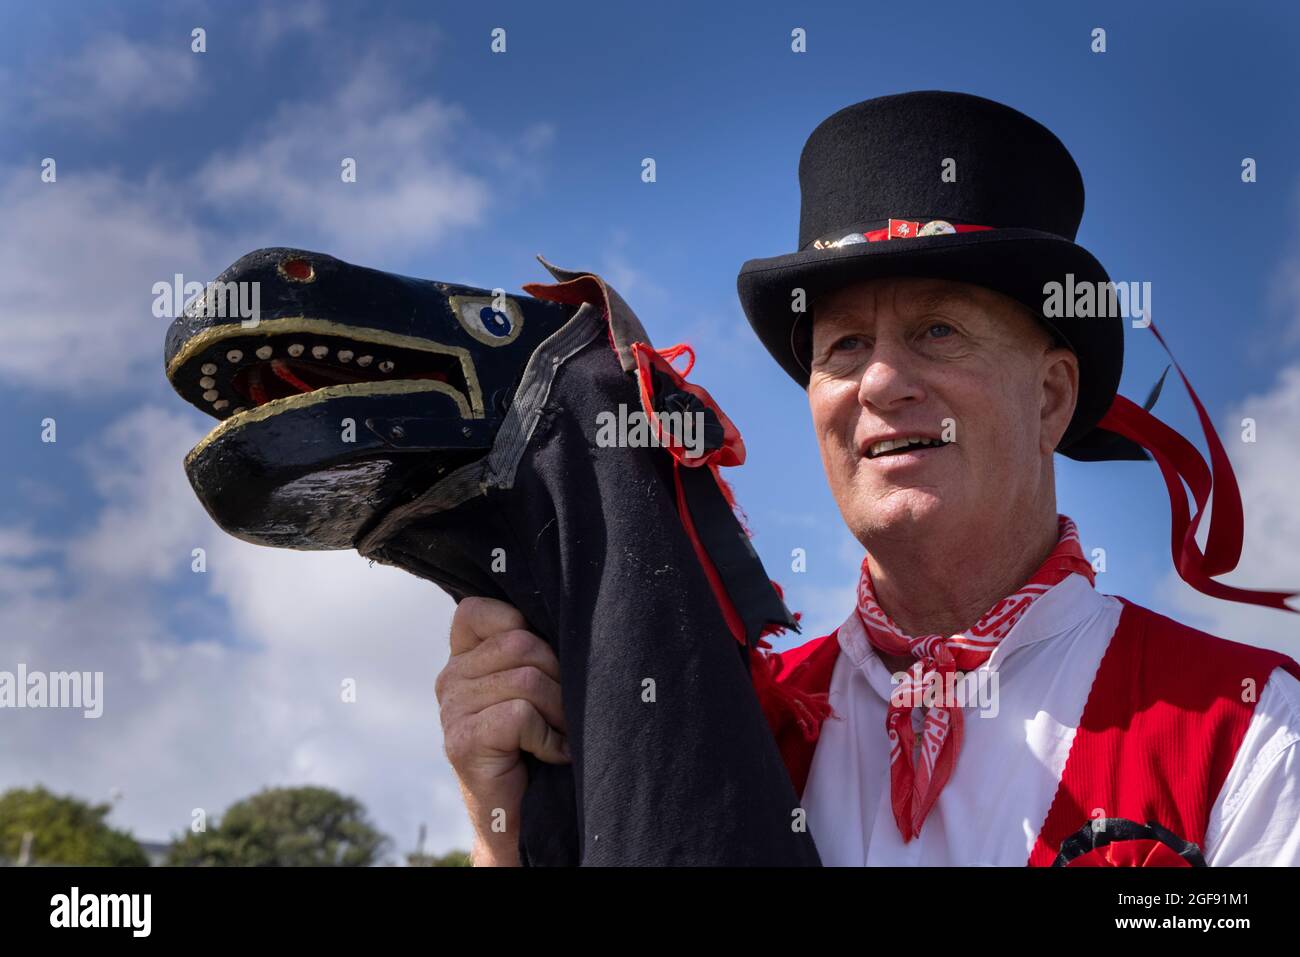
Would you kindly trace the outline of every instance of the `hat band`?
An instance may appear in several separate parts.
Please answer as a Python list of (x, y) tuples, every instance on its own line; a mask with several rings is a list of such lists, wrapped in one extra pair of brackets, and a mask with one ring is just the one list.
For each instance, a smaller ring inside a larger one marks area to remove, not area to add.
[(805, 248), (816, 249), (840, 248), (860, 243), (954, 234), (993, 230), (990, 226), (966, 224), (956, 224), (940, 219), (926, 221), (889, 218), (885, 227), (855, 230), (844, 233), (838, 231), (816, 240)]

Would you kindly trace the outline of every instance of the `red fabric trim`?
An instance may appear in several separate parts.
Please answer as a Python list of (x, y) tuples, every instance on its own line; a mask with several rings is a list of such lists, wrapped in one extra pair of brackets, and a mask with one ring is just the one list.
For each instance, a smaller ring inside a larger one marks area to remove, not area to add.
[(743, 646), (747, 643), (743, 621), (723, 583), (716, 567), (696, 531), (684, 493), (680, 474), (681, 462), (674, 457), (673, 472), (677, 510), (685, 531), (703, 570), (729, 630), (736, 641)]
[(796, 647), (772, 656), (779, 659), (779, 667), (777, 671), (777, 680), (793, 684), (805, 690), (826, 692), (829, 688), (830, 670), (838, 653), (839, 645), (836, 630), (828, 635), (812, 639)]
[[(810, 247), (815, 249), (834, 248), (847, 236), (860, 236), (865, 242), (874, 242), (918, 238), (919, 232), (924, 225), (935, 220), (915, 221), (890, 219), (887, 226), (866, 232), (852, 233), (845, 233), (834, 239), (819, 239)], [(956, 234), (994, 230), (996, 227), (968, 224), (954, 224), (949, 222)], [(952, 235), (944, 232), (930, 235)], [(929, 235), (919, 238), (930, 238)]]
[[(746, 454), (740, 432), (704, 388), (684, 380), (694, 366), (695, 355), (689, 346), (680, 344), (658, 351), (639, 341), (630, 347), (636, 364), (642, 408), (662, 445), (673, 457), (674, 491), (677, 511), (730, 633), (744, 647), (746, 640), (743, 622), (693, 524), (681, 480), (681, 467), (708, 467), (726, 502), (739, 513), (732, 489), (721, 477), (720, 467), (742, 464)], [(724, 428), (723, 446), (696, 458), (688, 458), (680, 445), (665, 442), (655, 411), (652, 368), (668, 376), (678, 387), (690, 393), (712, 410)], [(767, 656), (760, 650), (751, 650), (749, 659), (751, 675), (759, 703), (775, 733), (777, 728), (793, 728), (803, 740), (815, 740), (820, 723), (830, 712), (824, 696), (804, 694), (796, 686), (779, 687), (774, 670), (780, 666), (780, 656)], [(524, 290), (537, 297), (573, 305), (594, 301), (603, 305), (605, 319), (610, 315), (608, 292), (602, 281), (591, 274), (558, 284), (526, 283)], [(687, 367), (680, 373), (671, 362), (683, 353), (689, 356)], [(737, 516), (746, 534), (751, 534), (742, 512)], [(616, 349), (610, 330), (610, 349)], [(810, 746), (804, 759), (811, 762)], [(768, 646), (760, 638), (760, 649)]]
[[(899, 239), (916, 238), (920, 228), (924, 226), (926, 222), (916, 221), (891, 220), (889, 226), (861, 234), (868, 242), (885, 241)], [(990, 231), (995, 228), (981, 225), (951, 224), (957, 234), (982, 231)], [(896, 225), (904, 222), (909, 228), (909, 235), (896, 234)], [(935, 234), (939, 235), (951, 235), (949, 234)]]
[[(680, 345), (666, 349), (662, 355), (644, 343), (632, 343), (632, 351), (636, 361), (643, 410), (649, 417), (649, 422), (661, 442), (665, 439), (654, 412), (653, 397), (649, 369), (652, 365), (668, 375), (680, 386), (707, 404), (718, 416), (724, 427), (724, 446), (696, 459), (687, 458), (680, 446), (665, 444), (664, 448), (673, 456), (676, 506), (684, 528), (703, 570), (730, 632), (742, 646), (745, 642), (743, 623), (723, 585), (720, 576), (699, 537), (689, 513), (678, 471), (683, 464), (692, 467), (712, 465), (715, 479), (719, 479), (716, 466), (741, 464), (746, 456), (739, 431), (703, 388), (687, 382), (669, 361), (684, 353), (691, 353), (686, 373), (694, 366), (694, 355), (688, 346)], [(568, 281), (554, 284), (534, 283), (524, 284), (523, 289), (532, 296), (571, 305), (594, 302), (600, 305), (607, 321), (611, 313), (607, 290), (602, 280), (590, 273)], [(730, 500), (730, 489), (724, 488), (723, 494)], [(609, 338), (611, 349), (615, 347), (610, 329)]]
[(586, 274), (567, 281), (553, 284), (541, 283), (524, 283), (521, 288), (532, 296), (550, 301), (577, 306), (590, 302), (597, 304), (602, 310), (602, 314), (607, 323), (607, 339), (612, 350), (618, 352), (613, 336), (613, 330), (608, 321), (612, 313), (606, 288), (602, 280), (593, 274)]
[(1051, 866), (1063, 841), (1097, 815), (1155, 822), (1203, 848), (1209, 813), (1222, 788), (1252, 716), (1256, 701), (1242, 701), (1243, 681), (1253, 679), (1256, 700), (1273, 669), (1281, 667), (1300, 678), (1300, 665), (1279, 653), (1227, 641), (1196, 630), (1121, 598), (1125, 608), (1098, 669), (1054, 799), (1029, 857), (1029, 866)]
[(692, 347), (683, 342), (661, 350), (656, 350), (661, 357), (670, 364), (682, 354), (688, 355), (688, 362), (686, 367), (680, 371), (680, 375), (683, 379), (689, 375), (695, 364), (696, 356)]
[(1068, 862), (1065, 867), (1192, 867), (1191, 863), (1159, 840), (1149, 839), (1116, 841), (1094, 849)]
[(836, 631), (829, 635), (814, 639), (786, 652), (766, 656), (776, 683), (788, 695), (796, 695), (799, 700), (811, 704), (810, 720), (800, 721), (799, 716), (787, 708), (764, 709), (796, 793), (801, 796), (805, 786), (823, 721), (834, 716), (828, 700), (831, 677), (840, 649)]
[[(690, 348), (681, 344), (668, 348), (662, 353), (638, 341), (631, 348), (636, 362), (642, 409), (658, 441), (680, 464), (689, 467), (716, 466), (729, 467), (743, 464), (747, 453), (739, 431), (705, 388), (684, 379), (684, 373), (679, 373), (669, 360)], [(667, 376), (679, 388), (694, 396), (717, 416), (724, 433), (723, 445), (698, 457), (687, 457), (685, 448), (662, 429), (656, 411), (654, 396), (652, 370)], [(688, 371), (694, 364), (693, 350)]]
[[(743, 621), (695, 528), (686, 500), (679, 470), (683, 467), (709, 467), (715, 480), (721, 481), (717, 467), (739, 465), (745, 460), (745, 449), (739, 431), (705, 389), (685, 380), (670, 361), (687, 352), (690, 358), (686, 373), (694, 366), (694, 354), (690, 347), (680, 343), (661, 352), (637, 341), (631, 347), (636, 364), (642, 410), (657, 440), (672, 457), (677, 511), (732, 636), (742, 645), (747, 644)], [(724, 430), (724, 445), (697, 457), (687, 457), (685, 448), (663, 429), (657, 416), (652, 373), (656, 370), (669, 377), (677, 387), (695, 396), (716, 415)], [(730, 489), (723, 492), (725, 498)]]

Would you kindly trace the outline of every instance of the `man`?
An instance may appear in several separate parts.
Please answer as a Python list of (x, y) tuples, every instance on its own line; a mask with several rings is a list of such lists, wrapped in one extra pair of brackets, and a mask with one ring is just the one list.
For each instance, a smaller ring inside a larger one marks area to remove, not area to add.
[[(838, 631), (769, 660), (779, 693), (762, 698), (824, 864), (1300, 864), (1300, 668), (1287, 657), (1210, 637), (1098, 590), (1073, 521), (1056, 511), (1053, 453), (1087, 461), (1155, 457), (1171, 491), (1175, 567), (1192, 586), (1216, 596), (1286, 609), (1284, 592), (1245, 592), (1212, 579), (1233, 567), (1241, 546), (1240, 501), (1227, 459), (1187, 380), (1211, 446), (1212, 471), (1183, 438), (1118, 395), (1125, 319), (1113, 313), (1067, 318), (1045, 311), (1052, 282), (1106, 293), (1107, 272), (1074, 238), (1082, 214), (1083, 184), (1074, 160), (1051, 131), (1002, 104), (954, 93), (913, 93), (865, 101), (831, 116), (812, 133), (802, 153), (800, 252), (744, 264), (737, 285), (749, 322), (782, 368), (805, 388), (827, 478), (846, 524), (866, 549), (855, 607)], [(514, 837), (491, 833), (487, 808), (517, 809), (524, 782), (521, 749), (549, 762), (566, 761), (557, 661), (514, 610), (493, 601), (468, 601), (453, 619), (451, 658), (438, 683), (447, 748), (477, 831), (475, 864), (517, 864)], [(1204, 553), (1194, 536), (1212, 486), (1216, 500)], [(1197, 515), (1189, 519), (1180, 475), (1198, 500)]]

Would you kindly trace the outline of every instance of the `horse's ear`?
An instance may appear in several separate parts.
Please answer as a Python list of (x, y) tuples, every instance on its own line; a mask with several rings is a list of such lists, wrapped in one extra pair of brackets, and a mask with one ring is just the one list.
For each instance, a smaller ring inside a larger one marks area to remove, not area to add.
[[(639, 342), (652, 347), (652, 343), (639, 319), (627, 303), (608, 282), (596, 273), (588, 271), (571, 271), (556, 266), (546, 260), (540, 254), (535, 258), (563, 285), (587, 278), (594, 285), (593, 298), (587, 299), (605, 310), (609, 325), (612, 344), (618, 356), (623, 371), (630, 373), (636, 370), (636, 362), (632, 352), (632, 344)], [(528, 284), (523, 288), (535, 296), (545, 298), (544, 287), (539, 284)], [(599, 297), (595, 299), (595, 289), (599, 289)]]
[(612, 340), (624, 371), (631, 372), (636, 369), (636, 361), (632, 351), (633, 344), (638, 342), (653, 349), (653, 345), (639, 319), (618, 293), (602, 281), (607, 293), (610, 309), (609, 323)]

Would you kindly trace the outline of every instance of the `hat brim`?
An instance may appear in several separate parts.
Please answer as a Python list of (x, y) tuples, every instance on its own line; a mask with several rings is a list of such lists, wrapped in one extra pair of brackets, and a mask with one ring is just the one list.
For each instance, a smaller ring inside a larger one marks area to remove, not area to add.
[[(998, 291), (1022, 303), (1066, 341), (1079, 358), (1080, 392), (1074, 415), (1056, 451), (1080, 461), (1149, 459), (1138, 444), (1096, 425), (1109, 408), (1118, 389), (1123, 362), (1123, 317), (1045, 318), (1045, 283), (1064, 283), (1071, 273), (1075, 284), (1110, 281), (1105, 269), (1084, 247), (1055, 235), (1028, 229), (1007, 228), (900, 240), (857, 243), (834, 249), (810, 249), (787, 255), (746, 261), (737, 278), (738, 293), (749, 323), (780, 366), (805, 389), (809, 383), (807, 345), (811, 332), (811, 307), (817, 296), (850, 283), (884, 277), (924, 277), (966, 282)], [(805, 313), (793, 311), (796, 289), (804, 290)]]

